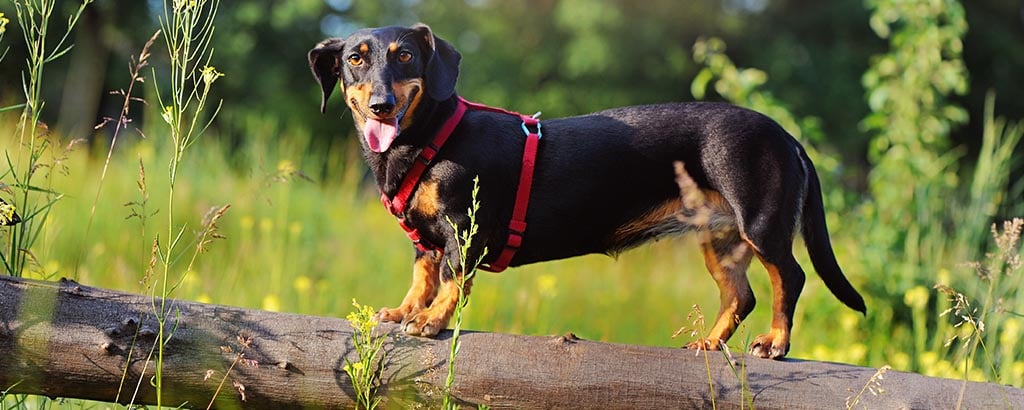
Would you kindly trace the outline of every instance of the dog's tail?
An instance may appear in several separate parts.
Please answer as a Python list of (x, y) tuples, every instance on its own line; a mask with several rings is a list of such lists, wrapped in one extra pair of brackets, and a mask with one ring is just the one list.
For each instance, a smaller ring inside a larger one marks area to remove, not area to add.
[(826, 222), (820, 182), (813, 165), (804, 151), (800, 149), (801, 157), (806, 165), (808, 178), (807, 183), (807, 190), (802, 218), (802, 235), (812, 263), (815, 269), (831, 292), (842, 302), (849, 307), (866, 315), (866, 307), (862, 297), (844, 275), (836, 260), (828, 233)]

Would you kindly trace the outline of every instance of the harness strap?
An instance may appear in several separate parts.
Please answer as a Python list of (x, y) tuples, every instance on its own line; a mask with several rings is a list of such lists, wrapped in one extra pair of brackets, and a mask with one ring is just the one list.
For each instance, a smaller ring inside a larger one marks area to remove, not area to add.
[(504, 248), (495, 261), (489, 264), (482, 264), (478, 267), (484, 270), (497, 273), (505, 270), (518, 250), (521, 246), (524, 234), (527, 226), (526, 217), (532, 186), (533, 175), (536, 163), (536, 156), (540, 138), (540, 122), (535, 118), (518, 114), (523, 120), (523, 128), (527, 136), (523, 156), (519, 182), (512, 216), (509, 223), (509, 234)]
[(418, 248), (424, 251), (438, 249), (435, 245), (422, 241), (418, 230), (407, 224), (404, 215), (410, 198), (425, 171), (459, 123), (468, 109), (479, 110), (518, 116), (523, 120), (522, 128), (527, 137), (524, 150), (519, 182), (512, 217), (509, 223), (509, 235), (505, 245), (498, 257), (493, 263), (479, 265), (481, 269), (493, 272), (500, 272), (505, 270), (520, 247), (526, 227), (526, 214), (528, 207), (536, 161), (536, 156), (541, 136), (539, 119), (503, 109), (470, 102), (458, 96), (458, 104), (455, 112), (444, 124), (428, 145), (420, 153), (410, 169), (404, 177), (396, 195), (392, 199), (382, 193), (381, 199), (386, 209), (398, 218), (399, 224)]
[(381, 200), (387, 210), (397, 217), (400, 225), (415, 245), (422, 250), (426, 251), (435, 248), (431, 246), (426, 246), (421, 240), (421, 236), (417, 229), (408, 225), (404, 216), (409, 199), (417, 186), (422, 175), (460, 122), (468, 107), (465, 100), (460, 97), (459, 102), (454, 113), (444, 124), (432, 140), (420, 153), (404, 177), (397, 193), (393, 199), (382, 193)]

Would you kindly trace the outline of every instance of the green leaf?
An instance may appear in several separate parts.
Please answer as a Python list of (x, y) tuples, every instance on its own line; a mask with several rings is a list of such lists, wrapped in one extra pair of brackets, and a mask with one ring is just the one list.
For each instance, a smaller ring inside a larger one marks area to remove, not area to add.
[(696, 100), (703, 100), (706, 95), (706, 91), (708, 84), (713, 79), (713, 74), (709, 68), (703, 68), (695, 77), (691, 84), (691, 93)]
[(888, 23), (883, 19), (879, 13), (874, 13), (869, 20), (869, 25), (874, 32), (882, 39), (887, 39), (890, 34), (890, 29)]

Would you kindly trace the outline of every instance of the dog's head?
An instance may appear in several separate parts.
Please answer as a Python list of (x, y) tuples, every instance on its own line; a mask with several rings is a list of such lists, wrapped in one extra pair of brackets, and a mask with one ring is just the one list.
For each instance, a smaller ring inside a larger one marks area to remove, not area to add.
[(444, 101), (454, 97), (459, 63), (462, 57), (449, 43), (435, 36), (427, 25), (418, 24), (411, 27), (388, 27), (359, 30), (346, 38), (333, 38), (322, 41), (309, 51), (308, 58), (311, 71), (323, 90), (321, 111), (326, 111), (326, 103), (339, 79), (346, 103), (352, 111), (356, 126), (362, 134), (367, 148), (378, 153), (387, 151), (402, 130), (412, 126), (413, 117), (424, 96), (435, 101)]

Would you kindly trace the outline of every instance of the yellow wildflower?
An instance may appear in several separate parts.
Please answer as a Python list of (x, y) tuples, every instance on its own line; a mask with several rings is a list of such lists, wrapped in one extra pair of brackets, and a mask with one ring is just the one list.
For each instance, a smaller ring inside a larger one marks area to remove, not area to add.
[(214, 82), (217, 79), (224, 76), (224, 74), (217, 71), (215, 67), (211, 66), (204, 66), (201, 70), (202, 79), (204, 83), (208, 86)]
[(928, 289), (922, 286), (917, 286), (906, 291), (904, 295), (904, 303), (913, 309), (917, 310), (926, 307), (928, 302), (930, 293)]
[(17, 223), (21, 220), (17, 216), (15, 212), (16, 209), (14, 205), (9, 204), (1, 200), (0, 201), (0, 226), (12, 225)]
[(300, 293), (304, 293), (309, 291), (312, 286), (312, 282), (310, 278), (303, 275), (299, 275), (294, 281), (293, 285), (296, 291)]
[(557, 291), (556, 287), (557, 283), (557, 279), (554, 275), (546, 274), (537, 277), (536, 285), (539, 294), (544, 298), (552, 298), (557, 295)]
[(303, 224), (298, 221), (294, 221), (289, 224), (289, 234), (294, 238), (298, 237), (301, 233), (303, 228)]
[(262, 302), (262, 309), (268, 311), (277, 312), (281, 310), (281, 305), (280, 298), (275, 294), (270, 294), (265, 296)]
[(174, 107), (172, 106), (165, 106), (163, 111), (161, 115), (164, 121), (169, 124), (173, 126), (174, 111)]
[(283, 159), (278, 162), (277, 169), (279, 175), (289, 175), (295, 172), (295, 167), (292, 161), (288, 159)]

